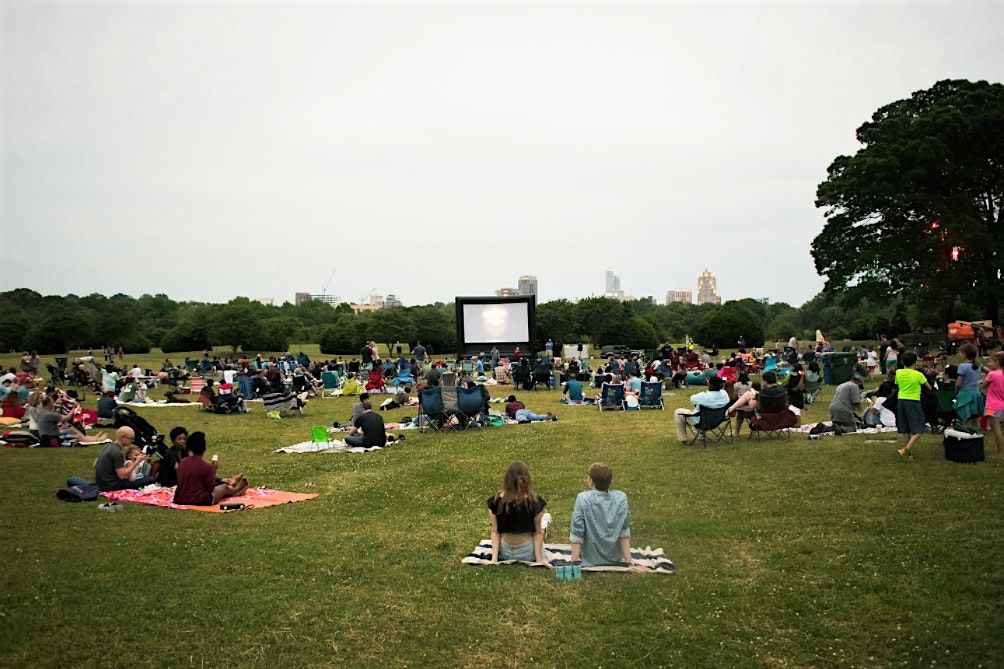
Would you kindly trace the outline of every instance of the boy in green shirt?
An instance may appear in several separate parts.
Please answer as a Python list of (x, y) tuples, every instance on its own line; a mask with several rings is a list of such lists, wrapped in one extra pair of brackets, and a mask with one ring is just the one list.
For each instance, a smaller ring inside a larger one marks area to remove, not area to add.
[(926, 422), (924, 412), (920, 400), (922, 387), (932, 390), (924, 374), (914, 369), (917, 359), (916, 353), (906, 352), (901, 356), (900, 365), (895, 372), (895, 381), (898, 388), (897, 407), (897, 429), (904, 439), (904, 447), (898, 450), (900, 457), (912, 462), (914, 458), (912, 450), (926, 429)]

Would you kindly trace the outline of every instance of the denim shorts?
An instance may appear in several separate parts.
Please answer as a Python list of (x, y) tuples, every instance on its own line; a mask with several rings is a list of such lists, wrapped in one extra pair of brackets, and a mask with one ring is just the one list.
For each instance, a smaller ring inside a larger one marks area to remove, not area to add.
[(500, 541), (499, 560), (502, 561), (513, 560), (529, 562), (535, 562), (535, 557), (534, 544), (532, 539), (518, 545), (512, 545), (504, 541)]

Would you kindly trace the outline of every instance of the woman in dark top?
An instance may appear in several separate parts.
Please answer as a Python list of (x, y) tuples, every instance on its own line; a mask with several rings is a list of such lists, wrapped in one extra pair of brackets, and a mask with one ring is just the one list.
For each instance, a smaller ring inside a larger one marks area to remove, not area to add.
[(529, 470), (523, 461), (515, 461), (509, 465), (505, 474), (502, 488), (487, 501), (491, 526), (492, 562), (515, 560), (530, 562), (545, 562), (543, 551), (544, 529), (541, 524), (546, 501), (534, 493)]
[(792, 367), (785, 384), (785, 388), (788, 392), (789, 404), (803, 410), (804, 406), (804, 371), (801, 364), (795, 363)]

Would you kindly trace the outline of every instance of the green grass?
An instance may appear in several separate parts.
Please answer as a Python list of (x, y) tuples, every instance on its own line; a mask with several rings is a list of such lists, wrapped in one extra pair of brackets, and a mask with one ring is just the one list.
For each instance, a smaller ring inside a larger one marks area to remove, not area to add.
[[(963, 466), (944, 461), (937, 437), (924, 437), (914, 466), (898, 462), (889, 435), (737, 442), (708, 448), (680, 446), (672, 435), (671, 408), (687, 403), (687, 391), (668, 397), (667, 412), (617, 413), (557, 405), (557, 392), (521, 393), (530, 409), (555, 411), (560, 422), (443, 435), (408, 433), (408, 441), (375, 454), (275, 455), (273, 449), (308, 439), (310, 426), (347, 418), (351, 399), (312, 400), (304, 417), (269, 422), (260, 410), (244, 416), (216, 416), (185, 408), (139, 410), (164, 433), (177, 424), (205, 431), (225, 473), (246, 472), (253, 484), (321, 494), (310, 502), (227, 515), (205, 514), (131, 505), (115, 514), (57, 501), (54, 493), (68, 474), (89, 475), (96, 449), (0, 449), (0, 535), (8, 562), (0, 577), (0, 666), (120, 665), (312, 667), (316, 666), (609, 667), (1003, 666), (1004, 650), (1000, 635), (1004, 590), (1000, 561), (1004, 542), (1004, 466), (999, 462)], [(524, 459), (555, 518), (551, 539), (566, 541), (572, 503), (591, 461), (606, 460), (615, 470), (614, 486), (629, 493), (634, 545), (662, 546), (680, 570), (673, 577), (589, 573), (581, 583), (557, 583), (550, 572), (519, 567), (470, 568), (458, 562), (488, 530), (484, 501), (498, 486), (507, 463)], [(820, 419), (824, 405), (810, 408), (806, 421)]]

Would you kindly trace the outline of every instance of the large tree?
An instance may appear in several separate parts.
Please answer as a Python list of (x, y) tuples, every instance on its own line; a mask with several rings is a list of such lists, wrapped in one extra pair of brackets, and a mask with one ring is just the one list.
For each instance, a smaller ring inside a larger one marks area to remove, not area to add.
[(838, 156), (828, 168), (828, 178), (818, 186), (816, 205), (825, 209), (827, 224), (811, 245), (817, 271), (826, 278), (827, 292), (859, 292), (873, 297), (903, 294), (913, 305), (938, 311), (941, 319), (949, 319), (968, 302), (981, 305), (984, 317), (998, 321), (1004, 252), (1004, 84), (947, 80), (876, 110), (871, 120), (857, 129), (857, 138), (863, 146), (854, 156)]

